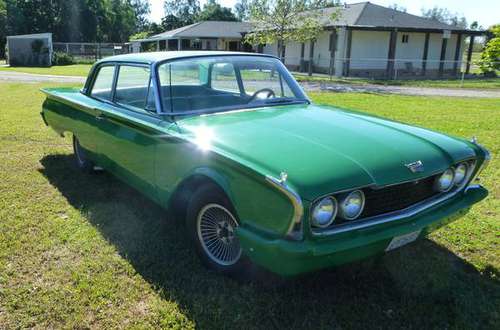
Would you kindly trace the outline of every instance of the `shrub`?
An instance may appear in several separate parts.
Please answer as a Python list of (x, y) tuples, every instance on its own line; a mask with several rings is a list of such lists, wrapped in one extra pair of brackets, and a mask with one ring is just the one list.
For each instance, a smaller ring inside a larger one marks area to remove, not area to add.
[(54, 51), (52, 64), (55, 65), (70, 65), (75, 64), (75, 61), (72, 55), (62, 52), (55, 52)]
[(481, 71), (486, 74), (494, 75), (496, 70), (500, 70), (500, 25), (496, 25), (490, 29), (494, 37), (487, 43), (483, 52), (480, 59), (479, 63)]

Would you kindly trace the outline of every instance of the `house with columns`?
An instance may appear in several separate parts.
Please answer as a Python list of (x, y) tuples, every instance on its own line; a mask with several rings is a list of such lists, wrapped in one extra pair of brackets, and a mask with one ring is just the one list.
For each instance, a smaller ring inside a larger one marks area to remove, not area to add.
[(242, 43), (242, 36), (251, 29), (250, 23), (242, 22), (214, 21), (202, 21), (158, 34), (145, 39), (131, 41), (128, 43), (131, 52), (139, 52), (144, 50), (145, 46), (149, 49), (153, 49), (157, 51), (203, 50), (236, 51), (253, 51), (253, 48), (249, 45)]
[[(340, 8), (338, 17), (335, 21), (330, 18), (337, 8), (321, 9), (321, 23), (324, 29), (314, 41), (303, 43), (290, 42), (285, 45), (283, 54), (279, 54), (288, 68), (296, 71), (326, 73), (337, 76), (388, 78), (454, 76), (462, 69), (468, 73), (470, 69), (472, 47), (476, 36), (485, 35), (485, 31), (476, 31), (466, 30), (436, 21), (367, 2), (347, 4)], [(263, 46), (263, 52), (277, 55), (277, 44)], [(464, 60), (464, 50), (468, 56)]]
[[(269, 44), (252, 47), (242, 41), (244, 37), (252, 28), (251, 24), (246, 22), (230, 22), (210, 21), (200, 22), (152, 36), (147, 39), (132, 41), (129, 45), (131, 52), (141, 51), (144, 44), (153, 45), (152, 49), (159, 51), (188, 50), (216, 50), (260, 52), (279, 56), (287, 67), (294, 71), (313, 73), (323, 73), (337, 76), (387, 78), (456, 76), (462, 71), (469, 74), (474, 37), (485, 36), (486, 31), (478, 31), (468, 30), (436, 21), (367, 2), (361, 2), (338, 7), (321, 9), (319, 17), (323, 30), (315, 40), (303, 43), (293, 42), (286, 43), (282, 54), (278, 54), (278, 44)], [(333, 12), (339, 10), (339, 14), (335, 20), (331, 18)]]

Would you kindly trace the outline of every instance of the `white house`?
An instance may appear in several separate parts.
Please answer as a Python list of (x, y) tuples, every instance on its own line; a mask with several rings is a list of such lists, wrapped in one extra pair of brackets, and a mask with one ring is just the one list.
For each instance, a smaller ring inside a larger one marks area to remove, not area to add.
[[(276, 44), (261, 45), (257, 47), (256, 51), (275, 55), (280, 57), (287, 67), (295, 71), (323, 73), (339, 76), (362, 76), (391, 78), (406, 76), (416, 76), (427, 77), (449, 75), (456, 75), (461, 68), (466, 37), (470, 38), (467, 63), (470, 63), (474, 36), (484, 35), (485, 31), (474, 31), (461, 29), (447, 24), (366, 2), (351, 4), (347, 4), (339, 8), (327, 8), (321, 10), (320, 21), (324, 29), (315, 41), (303, 43), (291, 42), (285, 45), (283, 54), (277, 54), (278, 48)], [(137, 52), (142, 50), (141, 44), (153, 44), (155, 50), (189, 50), (193, 49), (255, 51), (251, 46), (242, 42), (244, 35), (251, 31), (252, 25), (246, 22), (233, 22), (205, 21), (183, 27), (129, 43), (132, 51)], [(341, 13), (335, 21), (331, 19), (332, 13), (337, 10)], [(467, 74), (470, 66), (466, 65)]]
[(212, 21), (202, 21), (176, 29), (152, 36), (146, 39), (130, 41), (131, 52), (137, 52), (141, 51), (141, 45), (154, 43), (154, 48), (158, 51), (187, 50), (216, 50), (239, 51), (252, 51), (252, 46), (242, 44), (242, 36), (251, 29), (251, 24), (244, 22)]
[[(330, 20), (331, 15), (337, 8), (322, 9), (322, 24), (324, 28), (315, 42), (301, 44), (294, 42), (286, 44), (284, 52), (280, 57), (284, 58), (285, 64), (293, 70), (329, 73), (338, 76), (360, 76), (383, 77), (456, 75), (461, 67), (466, 37), (470, 37), (467, 63), (470, 61), (474, 36), (484, 35), (485, 31), (476, 31), (464, 30), (451, 25), (366, 2), (345, 5), (339, 10), (340, 14), (336, 20)], [(264, 46), (262, 52), (277, 55), (277, 44)], [(469, 72), (469, 64), (465, 69)]]

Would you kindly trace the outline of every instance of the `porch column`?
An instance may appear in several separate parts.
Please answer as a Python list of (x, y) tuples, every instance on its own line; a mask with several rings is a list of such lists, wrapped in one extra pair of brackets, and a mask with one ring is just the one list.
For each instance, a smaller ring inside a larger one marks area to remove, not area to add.
[(305, 70), (304, 60), (305, 54), (305, 43), (303, 42), (302, 41), (301, 46), (300, 60), (299, 65), (299, 72), (304, 72)]
[(458, 32), (457, 37), (454, 60), (453, 73), (456, 76), (458, 73), (458, 66), (459, 62), (460, 54), (462, 39), (462, 34)]
[(351, 29), (347, 29), (347, 35), (346, 50), (345, 54), (344, 71), (344, 76), (347, 77), (349, 76), (350, 72), (351, 51), (352, 39), (352, 31)]
[(333, 30), (333, 31), (330, 36), (329, 50), (330, 52), (330, 59), (329, 74), (332, 75), (334, 74), (335, 58), (335, 54), (337, 47), (337, 35), (336, 30)]
[(439, 76), (441, 77), (443, 74), (444, 70), (444, 66), (445, 62), (446, 54), (447, 43), (448, 39), (443, 37), (442, 41), (441, 50), (440, 60), (439, 69)]
[(467, 55), (466, 72), (464, 73), (468, 74), (470, 73), (471, 61), (472, 54), (473, 50), (475, 36), (473, 35), (470, 36), (468, 51)]
[(156, 42), (156, 51), (159, 51), (160, 49), (160, 42), (158, 39)]
[(177, 39), (178, 51), (182, 50), (182, 41), (181, 43), (182, 39), (179, 38)]
[(425, 35), (424, 47), (422, 59), (422, 76), (425, 76), (426, 74), (427, 63), (428, 55), (429, 44), (430, 34), (428, 31)]
[(313, 67), (314, 49), (315, 43), (312, 39), (310, 42), (309, 65), (308, 70), (308, 75), (312, 77)]
[(397, 29), (396, 29), (392, 31), (391, 30), (389, 43), (388, 60), (386, 70), (386, 74), (387, 78), (392, 79), (394, 78), (394, 72), (395, 64), (394, 62), (396, 49), (397, 35)]

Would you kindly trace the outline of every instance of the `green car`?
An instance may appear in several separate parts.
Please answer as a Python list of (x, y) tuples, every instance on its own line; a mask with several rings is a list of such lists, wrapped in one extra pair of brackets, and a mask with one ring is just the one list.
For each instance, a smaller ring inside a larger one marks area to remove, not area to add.
[(488, 162), (490, 153), (477, 143), (354, 111), (313, 104), (279, 59), (268, 55), (226, 52), (190, 52), (186, 51), (121, 55), (105, 59), (95, 64), (82, 90), (63, 88), (44, 89), (46, 96), (42, 113), (43, 120), (60, 134), (72, 133), (76, 163), (82, 170), (91, 171), (102, 168), (130, 185), (185, 222), (188, 236), (204, 264), (223, 274), (242, 275), (255, 263), (280, 275), (291, 276), (354, 261), (397, 248), (422, 237), (466, 213), (471, 206), (488, 196), (487, 190), (474, 182)]

